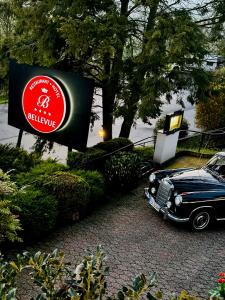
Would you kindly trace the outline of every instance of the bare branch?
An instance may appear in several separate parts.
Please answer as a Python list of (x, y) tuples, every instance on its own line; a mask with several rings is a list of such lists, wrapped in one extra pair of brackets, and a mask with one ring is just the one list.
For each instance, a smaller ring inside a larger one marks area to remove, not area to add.
[(203, 22), (214, 21), (217, 19), (221, 19), (220, 18), (219, 16), (214, 16), (212, 17), (207, 18), (203, 19), (194, 21), (196, 22), (194, 23), (199, 24)]
[(90, 63), (86, 63), (87, 65), (99, 73), (99, 72), (103, 72), (103, 69), (100, 67), (96, 65), (94, 65)]
[(211, 1), (210, 1), (207, 3), (201, 6), (198, 6), (198, 5), (195, 7), (188, 9), (186, 10), (189, 12), (197, 10), (200, 10), (205, 8), (209, 5), (214, 3), (216, 1), (213, 0)]
[(130, 8), (127, 13), (126, 15), (129, 16), (132, 12), (133, 11), (139, 6), (140, 6), (140, 3), (137, 3), (137, 4)]

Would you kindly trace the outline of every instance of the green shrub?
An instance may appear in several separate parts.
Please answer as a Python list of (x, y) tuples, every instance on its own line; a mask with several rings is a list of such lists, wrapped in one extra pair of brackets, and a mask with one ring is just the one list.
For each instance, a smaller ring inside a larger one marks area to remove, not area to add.
[(19, 186), (23, 186), (29, 184), (33, 184), (37, 185), (41, 184), (42, 186), (42, 181), (45, 181), (46, 177), (52, 175), (56, 172), (61, 171), (65, 171), (69, 168), (65, 165), (57, 163), (53, 160), (51, 159), (47, 159), (49, 160), (42, 161), (33, 168), (28, 172), (24, 173), (20, 173), (15, 176), (15, 180), (18, 184)]
[(201, 141), (201, 136), (199, 135), (195, 136), (193, 136), (187, 139), (178, 141), (178, 147), (180, 147), (186, 149), (198, 149), (200, 145)]
[(4, 199), (8, 196), (14, 194), (16, 194), (18, 190), (16, 184), (10, 180), (10, 176), (9, 175), (5, 173), (0, 169), (0, 199)]
[[(184, 117), (182, 121), (181, 128), (179, 129), (184, 130), (179, 133), (179, 138), (182, 138), (188, 135), (189, 124), (187, 120)], [(154, 135), (156, 135), (158, 130), (160, 130), (164, 128), (165, 121), (166, 117), (164, 116), (160, 118), (159, 118), (156, 123), (154, 130)]]
[(4, 171), (8, 171), (14, 168), (16, 172), (23, 172), (27, 171), (31, 168), (37, 163), (39, 162), (39, 161), (38, 157), (34, 154), (29, 154), (24, 150), (23, 149), (14, 147), (10, 145), (0, 145), (0, 168)]
[(82, 168), (82, 164), (83, 160), (85, 154), (82, 152), (78, 152), (78, 151), (76, 152), (70, 152), (68, 153), (67, 164), (68, 165), (70, 169), (77, 169)]
[(113, 141), (117, 143), (119, 147), (119, 149), (121, 148), (129, 145), (130, 146), (126, 148), (122, 151), (133, 151), (134, 146), (131, 140), (128, 139), (124, 137), (117, 137), (119, 138), (114, 138)]
[[(161, 291), (153, 293), (152, 289), (156, 284), (156, 276), (154, 273), (147, 277), (143, 274), (136, 276), (131, 284), (127, 285), (122, 285), (122, 288), (115, 294), (109, 296), (107, 288), (108, 286), (106, 281), (108, 273), (108, 269), (105, 265), (106, 256), (99, 246), (94, 254), (90, 252), (85, 255), (80, 263), (71, 270), (66, 262), (64, 253), (56, 250), (50, 253), (42, 253), (39, 251), (32, 255), (28, 252), (18, 255), (15, 261), (8, 262), (0, 255), (0, 270), (1, 280), (0, 299), (17, 299), (17, 286), (18, 282), (15, 278), (24, 270), (29, 268), (29, 275), (31, 279), (32, 287), (36, 287), (34, 291), (38, 290), (39, 294), (34, 296), (32, 299), (67, 300), (92, 300), (96, 299), (109, 300), (155, 300), (159, 299), (178, 300), (197, 300), (200, 299), (183, 291), (178, 295), (174, 294), (169, 297), (164, 297)], [(224, 283), (219, 285), (220, 291), (213, 291), (213, 293), (217, 292), (215, 299), (219, 299), (224, 298), (224, 292), (222, 290)]]
[[(17, 215), (19, 209), (13, 205), (12, 205), (11, 201), (5, 200), (0, 200), (0, 243), (6, 239), (7, 239), (12, 242), (17, 241), (21, 241), (21, 240), (18, 235), (18, 231), (21, 231), (22, 229), (20, 222)], [(17, 214), (15, 214), (15, 209), (17, 212)]]
[(103, 170), (104, 166), (105, 158), (103, 157), (106, 153), (106, 151), (96, 148), (89, 148), (86, 152), (82, 153), (83, 152), (71, 152), (69, 153), (67, 163), (71, 170), (72, 169), (76, 169), (95, 170)]
[(54, 227), (56, 223), (58, 211), (57, 213), (57, 203), (56, 198), (52, 196), (41, 190), (36, 190), (30, 187), (19, 193), (11, 199), (13, 204), (17, 205), (20, 209), (19, 216), (23, 230), (24, 228), (23, 235), (31, 239), (38, 238), (46, 234), (51, 231)]
[(204, 135), (204, 137), (203, 137), (199, 134), (200, 135), (195, 135), (188, 138), (184, 140), (179, 140), (178, 143), (178, 147), (185, 149), (197, 149), (195, 150), (199, 151), (199, 149), (210, 149), (219, 150), (224, 148), (225, 142), (225, 135), (222, 135), (218, 137), (218, 135)]
[(120, 188), (130, 189), (137, 185), (138, 177), (139, 173), (138, 170), (138, 166), (140, 162), (140, 160), (137, 154), (133, 153), (128, 153), (122, 152), (112, 156), (109, 160), (106, 161), (105, 168), (105, 174), (107, 182), (111, 188), (116, 189), (122, 189)]
[(136, 153), (142, 162), (143, 161), (147, 161), (152, 159), (154, 154), (154, 147), (152, 146), (147, 146), (143, 147), (135, 147), (134, 149), (134, 153)]
[(105, 142), (101, 142), (95, 145), (93, 148), (97, 148), (106, 151), (108, 153), (114, 152), (115, 151), (123, 147), (130, 145), (130, 147), (125, 148), (124, 151), (131, 151), (133, 150), (133, 146), (132, 142), (129, 139), (121, 137), (120, 138), (116, 138)]
[(90, 201), (90, 188), (87, 182), (82, 178), (76, 175), (64, 172), (59, 172), (52, 176), (46, 186), (47, 189), (55, 196), (58, 201), (59, 217), (61, 221), (70, 221), (75, 220), (80, 218), (77, 214), (84, 213), (88, 209), (88, 205)]
[(87, 182), (90, 188), (90, 199), (91, 203), (96, 203), (100, 201), (103, 197), (105, 192), (105, 184), (103, 175), (100, 172), (96, 171), (77, 170), (71, 173), (81, 177), (82, 178)]
[(10, 196), (18, 194), (18, 190), (15, 184), (16, 183), (11, 182), (9, 175), (5, 174), (0, 168), (0, 242), (1, 242), (5, 239), (7, 239), (11, 241), (16, 241), (14, 240), (20, 241), (20, 238), (18, 237), (18, 233), (21, 229), (20, 223), (18, 218), (14, 212), (18, 213), (18, 208), (16, 207), (8, 200)]

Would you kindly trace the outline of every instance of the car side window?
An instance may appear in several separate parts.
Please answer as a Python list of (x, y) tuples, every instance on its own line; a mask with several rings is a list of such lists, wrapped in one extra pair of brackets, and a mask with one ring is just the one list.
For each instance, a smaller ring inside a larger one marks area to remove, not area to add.
[(212, 158), (207, 165), (207, 168), (212, 169), (210, 170), (215, 171), (219, 173), (220, 175), (225, 176), (225, 157), (221, 156), (216, 156)]
[(225, 174), (225, 165), (221, 165), (223, 166), (220, 166), (218, 171), (224, 178)]

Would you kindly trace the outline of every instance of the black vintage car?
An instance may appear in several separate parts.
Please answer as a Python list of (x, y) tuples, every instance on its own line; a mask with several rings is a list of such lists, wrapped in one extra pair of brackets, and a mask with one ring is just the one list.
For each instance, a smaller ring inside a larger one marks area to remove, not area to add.
[(167, 218), (176, 222), (189, 223), (193, 229), (199, 231), (207, 228), (212, 221), (220, 221), (225, 220), (225, 152), (221, 152), (212, 157), (204, 167), (197, 169), (189, 169), (191, 168), (166, 170), (153, 172), (149, 177), (149, 188), (145, 188), (145, 194), (148, 200), (149, 205), (153, 207), (157, 211), (163, 213), (165, 218)]

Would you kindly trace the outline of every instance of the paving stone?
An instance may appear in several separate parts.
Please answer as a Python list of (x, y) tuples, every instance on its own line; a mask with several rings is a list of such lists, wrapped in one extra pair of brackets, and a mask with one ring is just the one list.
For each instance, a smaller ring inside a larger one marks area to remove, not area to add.
[[(131, 283), (134, 276), (141, 273), (148, 274), (155, 271), (158, 275), (158, 286), (152, 290), (162, 289), (167, 299), (172, 292), (179, 293), (184, 289), (192, 292), (199, 297), (204, 299), (208, 298), (208, 290), (214, 286), (219, 271), (225, 271), (225, 228), (224, 224), (212, 228), (207, 231), (199, 233), (190, 232), (188, 228), (165, 220), (152, 209), (148, 207), (143, 196), (143, 184), (133, 192), (125, 196), (121, 196), (107, 203), (79, 223), (59, 229), (49, 237), (29, 248), (31, 252), (40, 250), (51, 251), (56, 248), (64, 251), (67, 259), (78, 263), (87, 248), (94, 251), (100, 243), (109, 258), (107, 263), (110, 268), (110, 272), (107, 280), (110, 294), (115, 293), (120, 287)], [(19, 288), (21, 299), (25, 300), (32, 296), (33, 290), (27, 283), (27, 279), (24, 274), (19, 280)]]

